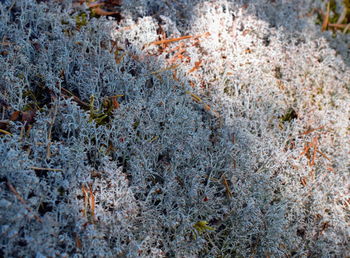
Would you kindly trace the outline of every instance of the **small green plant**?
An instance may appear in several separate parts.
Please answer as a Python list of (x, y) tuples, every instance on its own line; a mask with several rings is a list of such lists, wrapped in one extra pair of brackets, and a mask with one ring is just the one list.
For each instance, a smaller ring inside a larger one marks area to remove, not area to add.
[(110, 119), (113, 114), (113, 110), (119, 108), (119, 104), (117, 100), (118, 97), (122, 97), (124, 95), (117, 95), (110, 97), (105, 98), (102, 102), (102, 107), (99, 109), (95, 109), (94, 104), (95, 100), (93, 94), (90, 98), (90, 102), (89, 105), (90, 109), (89, 111), (90, 117), (89, 122), (95, 121), (97, 125), (104, 125), (108, 123)]
[(204, 233), (208, 231), (213, 231), (216, 229), (207, 225), (210, 224), (206, 221), (201, 220), (192, 225), (192, 226), (195, 230), (193, 236), (195, 240), (198, 236), (198, 235), (202, 235)]
[(79, 29), (84, 26), (86, 26), (88, 22), (87, 18), (87, 14), (84, 12), (81, 13), (75, 16), (76, 27)]

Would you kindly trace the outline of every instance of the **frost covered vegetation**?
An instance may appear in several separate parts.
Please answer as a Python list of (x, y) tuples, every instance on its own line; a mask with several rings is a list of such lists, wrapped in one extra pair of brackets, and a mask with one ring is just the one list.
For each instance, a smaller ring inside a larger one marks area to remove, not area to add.
[(34, 257), (280, 257), (344, 257), (350, 253), (350, 124), (350, 101), (349, 36), (338, 31), (322, 31), (316, 23), (316, 9), (326, 12), (324, 3), (308, 1), (186, 1), (124, 1), (118, 8), (120, 22), (94, 18), (85, 5), (74, 10), (69, 2), (38, 3), (30, 0), (9, 1), (0, 2), (0, 99), (1, 103), (0, 172), (0, 257)]

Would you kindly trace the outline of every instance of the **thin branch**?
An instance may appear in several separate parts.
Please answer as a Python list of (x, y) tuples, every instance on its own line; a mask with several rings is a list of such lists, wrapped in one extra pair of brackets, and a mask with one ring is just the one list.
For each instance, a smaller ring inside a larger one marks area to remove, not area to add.
[[(29, 207), (25, 201), (17, 191), (13, 185), (9, 182), (7, 182), (7, 184), (12, 193), (17, 197), (17, 198), (25, 207), (30, 213), (33, 213), (32, 209)], [(34, 217), (37, 221), (42, 223), (43, 222), (39, 216), (35, 215), (34, 216)]]

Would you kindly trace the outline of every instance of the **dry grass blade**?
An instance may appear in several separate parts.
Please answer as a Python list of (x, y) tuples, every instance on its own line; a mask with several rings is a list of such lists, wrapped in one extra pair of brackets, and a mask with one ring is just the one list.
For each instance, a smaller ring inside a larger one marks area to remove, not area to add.
[(338, 29), (344, 29), (350, 26), (348, 25), (350, 24), (328, 24), (328, 27), (330, 27)]
[(232, 192), (231, 191), (225, 176), (224, 175), (222, 176), (224, 187), (225, 185), (226, 193), (227, 197), (231, 199), (233, 196)]
[(330, 0), (327, 5), (327, 10), (323, 20), (322, 29), (322, 31), (325, 31), (327, 28), (329, 24), (330, 7)]
[(198, 96), (196, 94), (189, 92), (191, 91), (186, 91), (186, 94), (189, 94), (192, 98), (192, 99), (198, 103), (201, 103), (202, 101), (202, 99)]
[(0, 133), (2, 133), (8, 135), (13, 135), (9, 132), (5, 130), (1, 129), (0, 129)]
[(350, 29), (350, 23), (348, 24), (347, 24), (343, 31), (344, 34), (348, 32), (346, 31), (349, 31)]

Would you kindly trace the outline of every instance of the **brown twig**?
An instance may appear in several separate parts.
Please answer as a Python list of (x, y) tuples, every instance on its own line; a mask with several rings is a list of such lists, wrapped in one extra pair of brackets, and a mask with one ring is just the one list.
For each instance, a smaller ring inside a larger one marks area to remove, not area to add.
[(66, 89), (62, 87), (61, 88), (61, 92), (65, 94), (64, 96), (63, 94), (63, 97), (68, 98), (73, 97), (73, 100), (76, 102), (82, 107), (86, 109), (89, 109), (90, 108), (89, 104), (86, 103), (82, 101), (76, 96), (73, 93)]
[(48, 171), (64, 171), (62, 169), (48, 168), (33, 167), (29, 167), (29, 169), (35, 170)]
[(332, 27), (338, 29), (344, 29), (348, 26), (350, 25), (348, 24), (328, 24), (328, 27)]
[[(25, 201), (17, 191), (13, 185), (9, 182), (7, 182), (7, 184), (12, 193), (17, 197), (17, 198), (25, 207), (30, 213), (33, 213), (32, 209), (29, 207)], [(34, 216), (34, 217), (37, 221), (42, 223), (43, 222), (39, 216), (35, 215)]]

